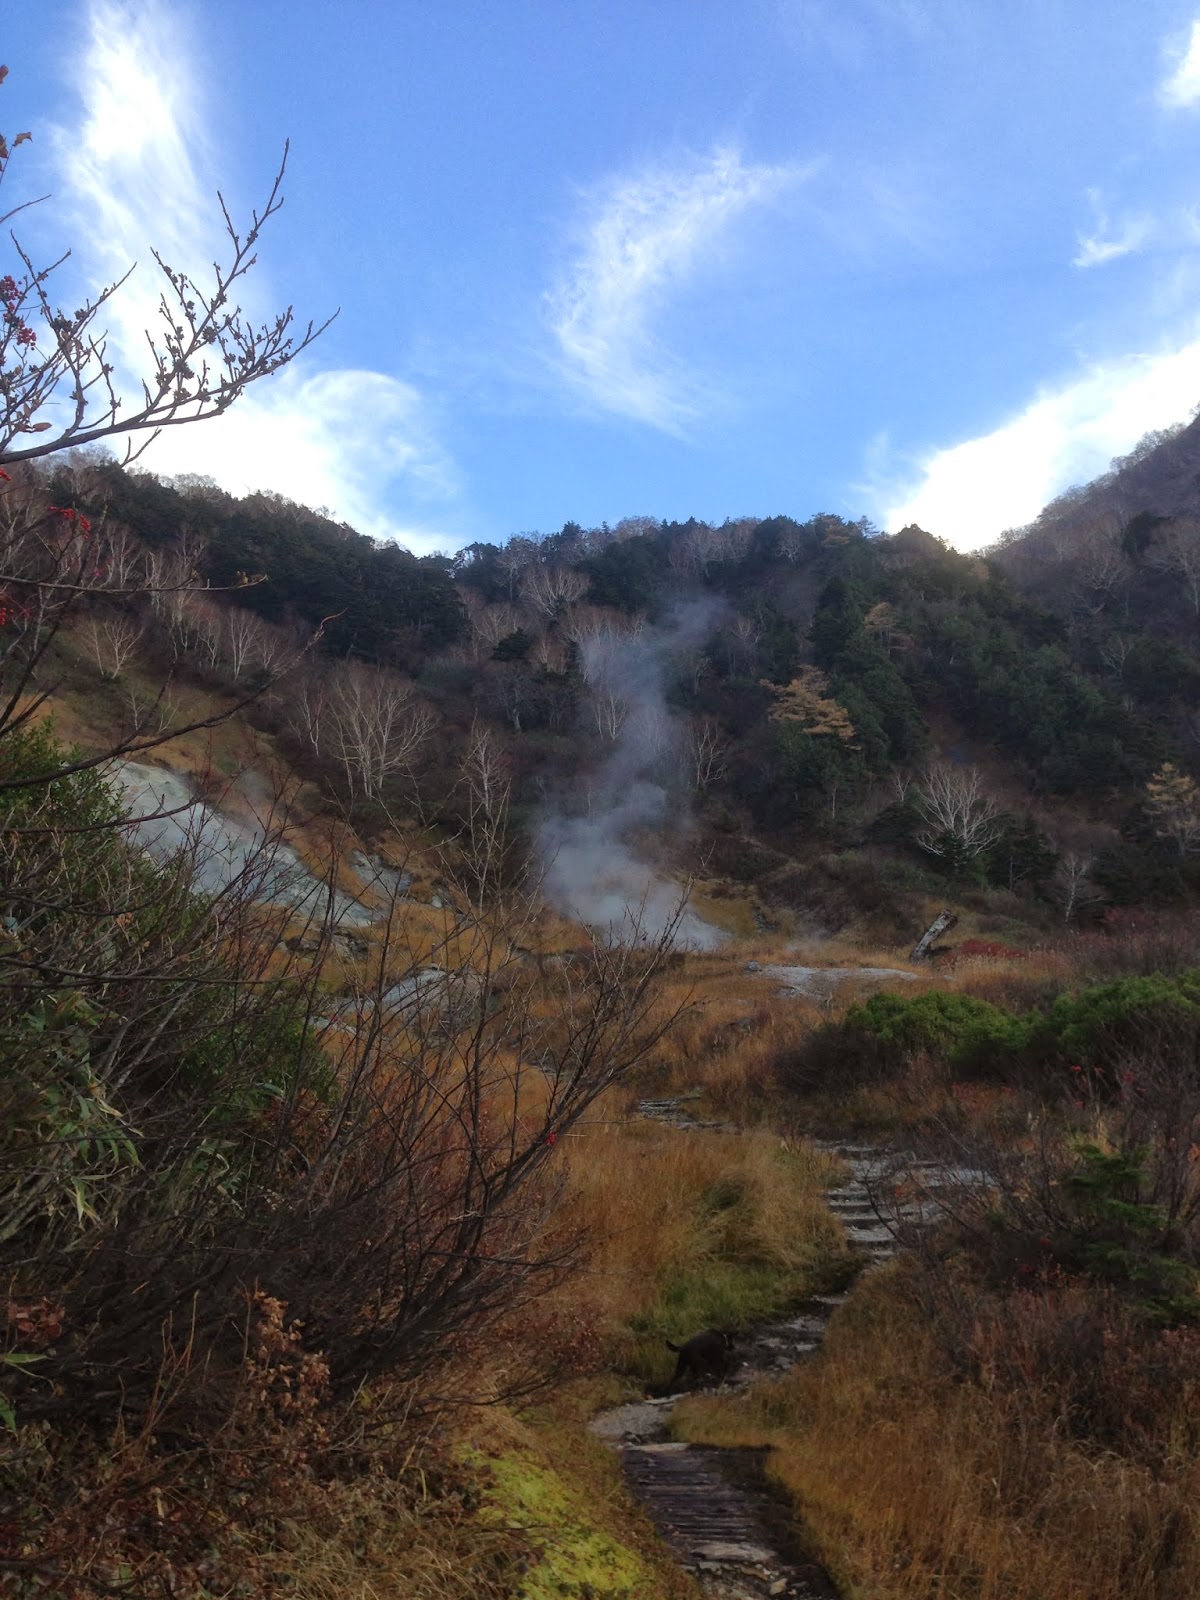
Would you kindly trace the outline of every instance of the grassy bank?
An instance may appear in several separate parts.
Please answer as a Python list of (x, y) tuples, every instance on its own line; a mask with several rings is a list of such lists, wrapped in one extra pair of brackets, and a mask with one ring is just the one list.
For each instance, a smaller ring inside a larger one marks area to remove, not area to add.
[(569, 1150), (568, 1205), (577, 1216), (593, 1220), (591, 1252), (586, 1268), (550, 1303), (557, 1316), (594, 1332), (595, 1358), (638, 1383), (662, 1379), (670, 1368), (665, 1340), (683, 1338), (707, 1326), (743, 1327), (779, 1314), (843, 1270), (845, 1257), (841, 1232), (819, 1197), (835, 1169), (807, 1144), (789, 1141), (762, 1130), (733, 1134), (684, 1132), (644, 1121), (594, 1125), (584, 1130)]

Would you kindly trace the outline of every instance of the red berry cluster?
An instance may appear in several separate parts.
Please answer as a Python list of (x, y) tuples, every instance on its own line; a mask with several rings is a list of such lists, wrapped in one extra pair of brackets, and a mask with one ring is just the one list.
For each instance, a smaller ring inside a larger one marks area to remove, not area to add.
[(85, 536), (90, 534), (92, 530), (92, 523), (88, 518), (74, 508), (67, 508), (50, 505), (46, 507), (47, 513), (55, 515), (67, 522), (73, 524), (80, 533)]

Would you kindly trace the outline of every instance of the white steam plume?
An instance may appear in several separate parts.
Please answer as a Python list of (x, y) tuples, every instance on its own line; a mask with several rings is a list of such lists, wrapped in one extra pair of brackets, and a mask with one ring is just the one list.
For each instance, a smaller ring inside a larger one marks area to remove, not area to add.
[(684, 834), (690, 824), (688, 783), (680, 727), (665, 702), (664, 669), (674, 655), (699, 645), (711, 630), (720, 607), (708, 599), (677, 606), (666, 625), (626, 633), (601, 631), (581, 644), (583, 672), (591, 694), (598, 734), (612, 739), (612, 750), (590, 782), (584, 810), (548, 812), (539, 828), (539, 844), (545, 864), (545, 897), (559, 910), (615, 939), (656, 940), (679, 915), (674, 943), (685, 948), (710, 949), (721, 942), (724, 934), (689, 909), (679, 910), (683, 892), (644, 857)]

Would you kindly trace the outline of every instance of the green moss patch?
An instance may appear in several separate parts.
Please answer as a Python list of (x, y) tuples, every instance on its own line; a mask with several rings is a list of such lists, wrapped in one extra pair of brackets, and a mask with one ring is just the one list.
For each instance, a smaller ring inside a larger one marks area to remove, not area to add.
[(662, 1573), (637, 1552), (611, 1535), (601, 1524), (593, 1510), (595, 1499), (583, 1485), (570, 1484), (561, 1474), (535, 1457), (534, 1451), (509, 1442), (501, 1453), (486, 1455), (475, 1448), (466, 1453), (472, 1463), (486, 1465), (489, 1480), (479, 1518), (486, 1524), (521, 1530), (538, 1551), (522, 1578), (519, 1593), (523, 1600), (633, 1600), (662, 1592)]

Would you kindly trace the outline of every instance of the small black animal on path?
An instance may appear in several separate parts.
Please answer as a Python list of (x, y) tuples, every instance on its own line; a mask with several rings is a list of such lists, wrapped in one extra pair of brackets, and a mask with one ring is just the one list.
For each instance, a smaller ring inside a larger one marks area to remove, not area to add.
[(677, 1392), (681, 1386), (694, 1387), (701, 1385), (707, 1379), (721, 1383), (727, 1378), (732, 1362), (734, 1336), (731, 1332), (714, 1328), (698, 1333), (679, 1346), (667, 1339), (667, 1347), (678, 1354), (674, 1373), (661, 1393), (665, 1395)]

